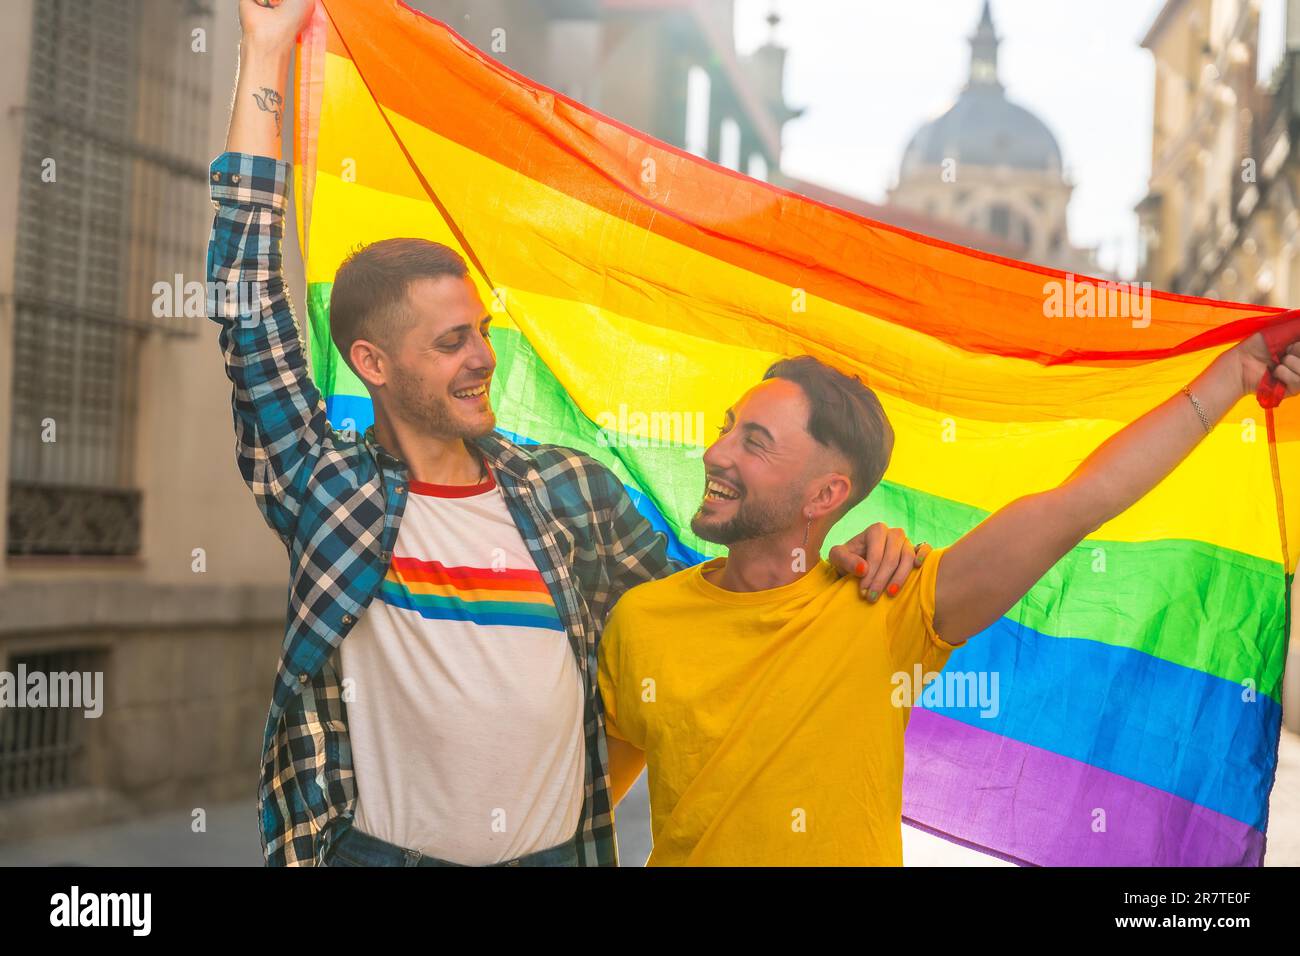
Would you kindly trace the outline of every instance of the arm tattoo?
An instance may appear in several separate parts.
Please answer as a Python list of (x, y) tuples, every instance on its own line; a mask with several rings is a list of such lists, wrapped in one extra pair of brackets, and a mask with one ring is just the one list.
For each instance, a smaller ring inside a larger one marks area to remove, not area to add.
[(280, 94), (274, 89), (263, 87), (260, 94), (256, 92), (252, 94), (259, 108), (264, 111), (272, 113), (275, 119), (277, 135), (280, 133), (281, 119), (283, 108), (283, 100)]

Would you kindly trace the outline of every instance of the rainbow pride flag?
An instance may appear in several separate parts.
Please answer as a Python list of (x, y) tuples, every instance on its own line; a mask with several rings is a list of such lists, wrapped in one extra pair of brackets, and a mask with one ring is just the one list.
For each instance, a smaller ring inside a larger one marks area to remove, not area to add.
[[(1274, 309), (1165, 294), (1125, 302), (1087, 280), (969, 250), (855, 216), (735, 173), (661, 143), (509, 71), (442, 25), (391, 0), (325, 0), (299, 45), (295, 174), (307, 271), (312, 370), (337, 428), (371, 423), (367, 394), (334, 350), (328, 332), (331, 277), (354, 246), (392, 236), (424, 236), (461, 250), (493, 311), (498, 362), (491, 393), (502, 433), (522, 442), (560, 443), (591, 453), (619, 476), (646, 517), (669, 535), (673, 554), (690, 563), (719, 553), (688, 530), (704, 485), (700, 456), (726, 409), (778, 357), (806, 352), (864, 379), (880, 396), (898, 437), (887, 480), (831, 534), (833, 543), (880, 519), (936, 546), (950, 543), (1012, 499), (1058, 484), (1103, 440), (1186, 384), (1219, 353), (1269, 321)], [(904, 816), (909, 823), (1020, 863), (1051, 865), (1259, 865), (1280, 732), (1280, 698), (1296, 547), (1294, 481), (1300, 426), (1296, 402), (1267, 414), (1251, 398), (1237, 406), (1180, 468), (1140, 503), (1076, 548), (997, 624), (952, 655), (947, 670), (999, 675), (998, 708), (927, 706), (914, 711), (908, 733)]]

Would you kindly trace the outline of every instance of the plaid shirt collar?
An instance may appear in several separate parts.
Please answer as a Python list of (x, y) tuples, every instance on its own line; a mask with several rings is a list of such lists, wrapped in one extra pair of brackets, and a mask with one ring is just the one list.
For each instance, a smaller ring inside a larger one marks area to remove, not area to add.
[[(521, 446), (507, 441), (495, 433), (491, 433), (471, 440), (472, 444), (483, 453), (486, 461), (493, 469), (505, 471), (520, 481), (526, 481), (538, 471), (534, 458)], [(410, 471), (405, 462), (388, 452), (376, 437), (373, 423), (364, 431), (363, 442), (380, 466), (397, 471)]]

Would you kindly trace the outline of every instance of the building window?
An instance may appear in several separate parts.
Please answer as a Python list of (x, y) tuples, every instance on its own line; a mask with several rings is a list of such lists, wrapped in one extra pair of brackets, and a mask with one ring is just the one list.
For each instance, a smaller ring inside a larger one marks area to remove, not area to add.
[(1259, 11), (1256, 80), (1262, 85), (1271, 86), (1274, 73), (1283, 60), (1286, 49), (1286, 8), (1287, 0), (1259, 0)]
[[(0, 802), (7, 800), (78, 787), (87, 784), (87, 710), (92, 709), (88, 700), (77, 701), (82, 706), (48, 706), (66, 701), (52, 701), (48, 695), (43, 706), (17, 706), (0, 708)], [(42, 674), (47, 684), (46, 695), (53, 694), (55, 685), (65, 684), (58, 676), (103, 673), (105, 652), (92, 649), (71, 649), (17, 656), (10, 659), (6, 668), (16, 682), (20, 674), (28, 677), (16, 690), (27, 702), (31, 675)]]
[(750, 154), (747, 163), (747, 174), (752, 178), (765, 181), (768, 179), (769, 171), (768, 165), (765, 157), (761, 153), (755, 152)]
[(989, 208), (988, 228), (991, 233), (1003, 238), (1008, 238), (1010, 234), (1010, 209), (1004, 204), (995, 204)]
[(738, 123), (733, 117), (726, 117), (721, 121), (719, 133), (719, 164), (734, 170), (739, 170), (741, 150), (741, 131)]
[(7, 549), (10, 554), (133, 554), (139, 551), (140, 493), (133, 487), (139, 350), (143, 336), (153, 331), (195, 336), (206, 318), (153, 315), (154, 282), (201, 279), (204, 234), (194, 226), (205, 218), (206, 146), (210, 96), (208, 74), (190, 48), (191, 30), (200, 25), (211, 31), (211, 15), (201, 6), (183, 4), (145, 5), (132, 0), (104, 0), (90, 5), (70, 0), (45, 0), (34, 5), (15, 255), (15, 319)]
[(711, 92), (711, 81), (708, 73), (700, 66), (692, 66), (688, 72), (687, 83), (685, 146), (688, 152), (703, 157), (707, 156), (709, 141), (709, 112)]

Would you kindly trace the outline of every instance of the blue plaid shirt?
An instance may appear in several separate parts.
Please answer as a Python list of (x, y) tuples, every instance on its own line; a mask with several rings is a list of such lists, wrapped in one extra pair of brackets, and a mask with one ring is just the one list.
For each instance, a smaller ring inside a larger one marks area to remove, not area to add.
[[(209, 317), (220, 325), (219, 339), (232, 389), (238, 466), (265, 519), (289, 551), (290, 571), (286, 631), (264, 736), (258, 803), (263, 850), (267, 865), (319, 864), (340, 821), (352, 818), (356, 797), (345, 704), (341, 695), (338, 648), (378, 590), (386, 574), (406, 501), (408, 468), (376, 443), (372, 427), (358, 440), (338, 431), (327, 421), (324, 400), (309, 375), (296, 318), (286, 294), (281, 251), (290, 166), (268, 157), (225, 152), (210, 165), (211, 194), (216, 211), (208, 252)], [(597, 684), (596, 646), (607, 614), (625, 589), (679, 570), (666, 556), (666, 540), (636, 510), (617, 476), (587, 455), (554, 445), (521, 446), (494, 434), (475, 442), (497, 477), (505, 502), (566, 626), (585, 691), (585, 791), (578, 831), (579, 865), (617, 865), (603, 716)]]

